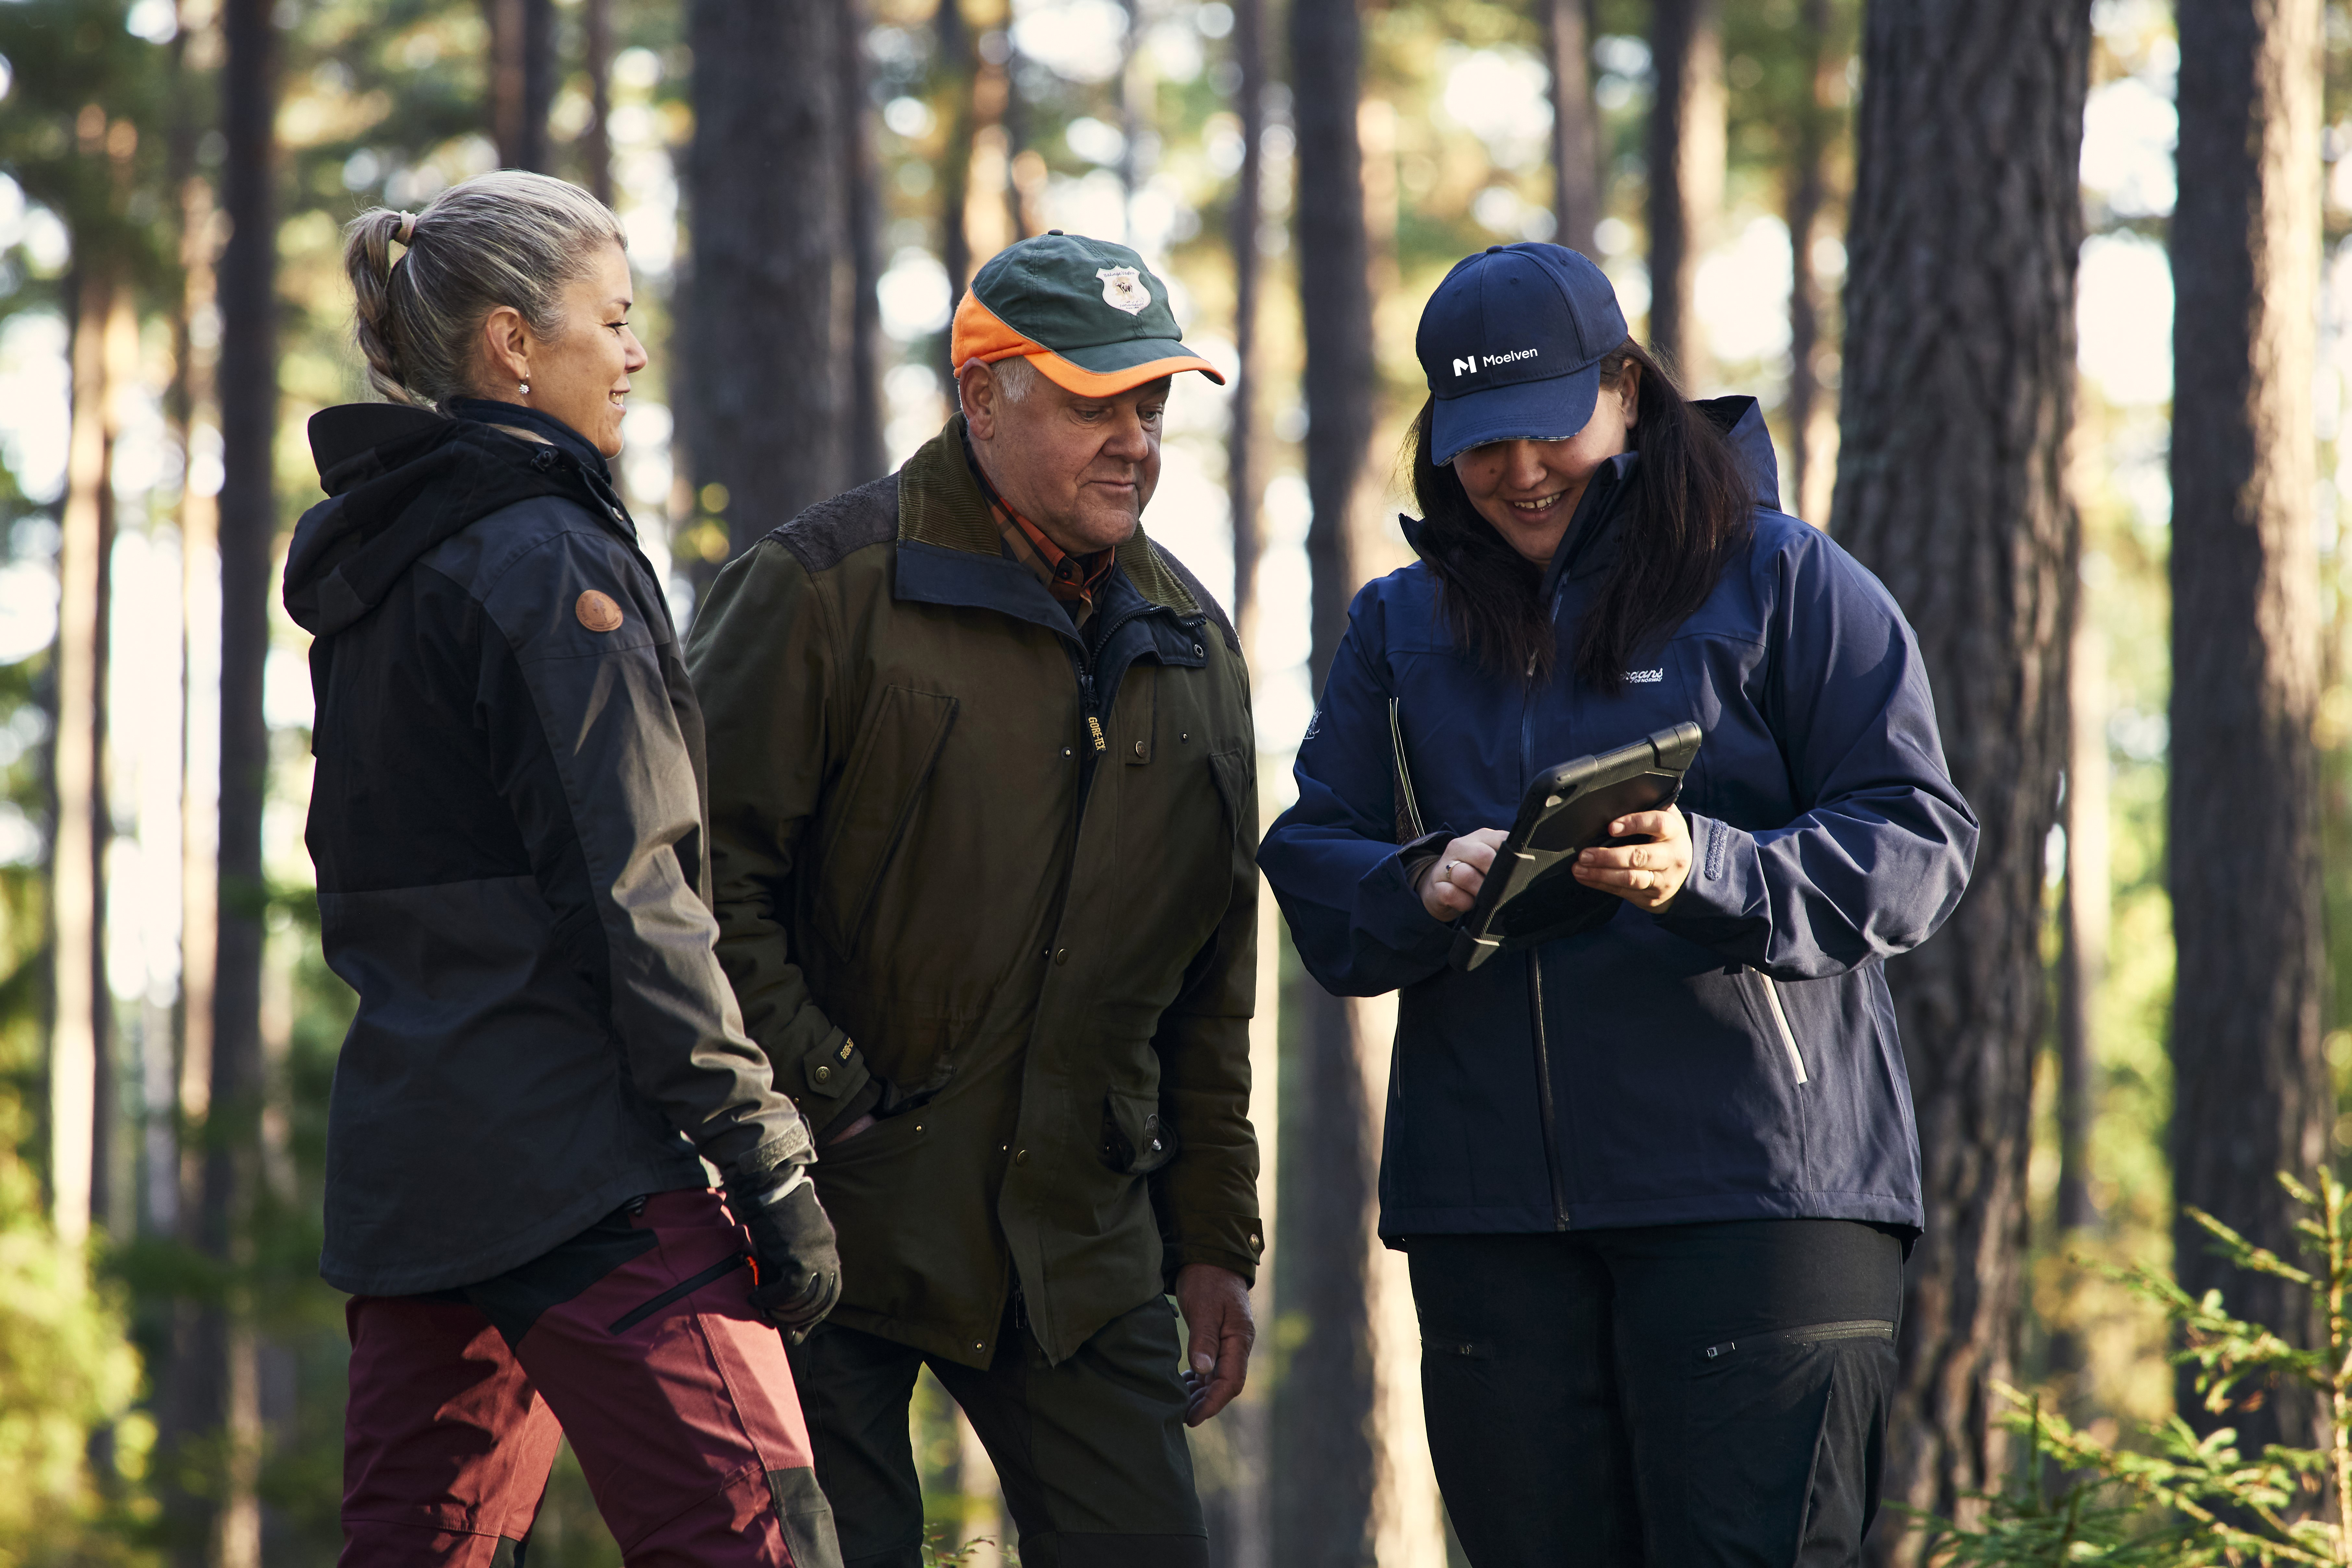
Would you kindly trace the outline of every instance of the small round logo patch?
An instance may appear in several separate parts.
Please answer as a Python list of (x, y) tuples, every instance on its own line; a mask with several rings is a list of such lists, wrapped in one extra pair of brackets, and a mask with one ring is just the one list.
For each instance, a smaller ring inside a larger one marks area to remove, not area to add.
[(607, 633), (621, 627), (625, 618), (623, 611), (613, 598), (601, 591), (591, 589), (582, 593), (576, 601), (575, 613), (580, 623), (592, 632)]

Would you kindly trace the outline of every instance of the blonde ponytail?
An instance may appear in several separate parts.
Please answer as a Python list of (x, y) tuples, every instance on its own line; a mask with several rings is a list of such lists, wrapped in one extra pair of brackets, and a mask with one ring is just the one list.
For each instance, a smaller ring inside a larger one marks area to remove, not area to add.
[(417, 215), (377, 207), (362, 214), (345, 227), (345, 264), (355, 295), (355, 335), (375, 389), (390, 400), (436, 407), (475, 392), (475, 338), (490, 311), (503, 305), (517, 310), (534, 332), (551, 336), (561, 326), (560, 299), (563, 286), (590, 270), (605, 244), (627, 245), (614, 214), (584, 189), (550, 176), (510, 169), (482, 175), (449, 187)]
[(366, 360), (369, 378), (375, 390), (390, 401), (404, 403), (413, 401), (404, 383), (394, 334), (392, 296), (393, 247), (414, 221), (405, 214), (379, 206), (366, 211), (346, 226), (344, 261), (355, 299), (355, 340)]

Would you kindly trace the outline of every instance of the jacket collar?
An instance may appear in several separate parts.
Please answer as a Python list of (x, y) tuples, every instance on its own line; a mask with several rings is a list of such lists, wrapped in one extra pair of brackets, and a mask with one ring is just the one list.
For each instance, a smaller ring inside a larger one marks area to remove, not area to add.
[[(1029, 567), (1003, 554), (1000, 531), (977, 477), (964, 456), (964, 420), (959, 413), (904, 466), (899, 474), (898, 535), (894, 593), (898, 599), (993, 609), (1076, 637), (1071, 619)], [(1149, 606), (1165, 608), (1182, 617), (1202, 614), (1202, 606), (1160, 557), (1140, 528), (1116, 550), (1117, 565), (1098, 597), (1097, 616), (1113, 612), (1122, 582)]]
[(455, 398), (446, 406), (451, 417), (493, 426), (529, 430), (572, 456), (588, 474), (607, 486), (611, 481), (606, 459), (587, 439), (562, 420), (528, 406), (488, 399)]

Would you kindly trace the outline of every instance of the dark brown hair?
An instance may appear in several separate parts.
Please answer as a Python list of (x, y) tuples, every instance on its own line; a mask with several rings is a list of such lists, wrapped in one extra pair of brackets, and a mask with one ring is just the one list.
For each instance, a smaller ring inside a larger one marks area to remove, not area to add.
[[(1618, 556), (1579, 632), (1574, 673), (1605, 691), (1619, 689), (1628, 662), (1646, 640), (1685, 621), (1710, 595), (1730, 553), (1746, 538), (1757, 494), (1721, 432), (1687, 401), (1657, 361), (1630, 338), (1601, 363), (1601, 388), (1613, 391), (1632, 365), (1639, 375), (1631, 445), (1639, 450)], [(1431, 461), (1433, 398), (1424, 404), (1409, 437), (1413, 490), (1424, 520), (1422, 553), (1440, 582), (1440, 597), (1455, 639), (1494, 672), (1531, 679), (1549, 672), (1556, 643), (1548, 607), (1541, 600), (1542, 571), (1518, 553), (1475, 509), (1452, 467)]]

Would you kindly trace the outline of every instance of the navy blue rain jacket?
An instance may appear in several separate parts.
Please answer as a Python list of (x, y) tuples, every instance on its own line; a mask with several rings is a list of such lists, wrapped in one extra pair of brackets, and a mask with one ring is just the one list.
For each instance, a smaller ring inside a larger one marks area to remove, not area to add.
[[(1699, 611), (1636, 657), (1617, 693), (1596, 690), (1572, 672), (1580, 621), (1604, 583), (1626, 515), (1636, 453), (1611, 459), (1590, 486), (1545, 581), (1558, 640), (1553, 677), (1535, 687), (1489, 673), (1451, 635), (1430, 567), (1417, 562), (1363, 588), (1296, 764), (1299, 799), (1267, 835), (1260, 857), (1309, 973), (1341, 995), (1402, 991), (1381, 1176), (1381, 1235), (1525, 1232), (1773, 1217), (1846, 1218), (1915, 1229), (1922, 1223), (1916, 1126), (1882, 962), (1929, 937), (1963, 894), (1979, 825), (1947, 774), (1923, 659), (1898, 607), (1878, 582), (1824, 534), (1779, 511), (1770, 445), (1752, 398), (1697, 405), (1727, 432), (1759, 489), (1751, 535)], [(1447, 963), (1454, 929), (1429, 917), (1408, 882), (1407, 855), (1481, 827), (1508, 827), (1531, 778), (1557, 763), (1629, 742), (1688, 719), (1706, 735), (1680, 801), (1693, 837), (1693, 870), (1665, 915), (1623, 906), (1600, 929), (1456, 973)], [(1394, 699), (1428, 838), (1399, 847), (1388, 704)]]

